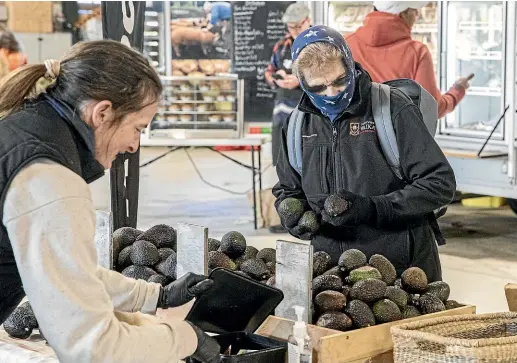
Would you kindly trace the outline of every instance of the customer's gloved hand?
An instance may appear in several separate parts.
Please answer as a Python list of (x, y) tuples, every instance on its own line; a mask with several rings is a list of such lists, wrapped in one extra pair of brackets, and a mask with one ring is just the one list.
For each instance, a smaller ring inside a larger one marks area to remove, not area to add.
[(344, 190), (337, 193), (338, 196), (346, 201), (348, 205), (345, 211), (337, 215), (331, 215), (328, 210), (328, 208), (324, 208), (322, 212), (322, 220), (336, 227), (353, 227), (372, 222), (375, 218), (376, 210), (375, 205), (370, 197), (366, 197)]
[(191, 273), (187, 273), (187, 274), (163, 288), (161, 288), (159, 297), (157, 307), (165, 309), (167, 308), (176, 307), (186, 304), (194, 298), (198, 297), (213, 286), (213, 281), (205, 278), (204, 276)]
[(217, 363), (221, 362), (220, 347), (216, 340), (211, 337), (196, 326), (189, 322), (187, 322), (191, 325), (195, 332), (198, 340), (198, 344), (195, 353), (190, 357), (198, 361), (204, 363)]

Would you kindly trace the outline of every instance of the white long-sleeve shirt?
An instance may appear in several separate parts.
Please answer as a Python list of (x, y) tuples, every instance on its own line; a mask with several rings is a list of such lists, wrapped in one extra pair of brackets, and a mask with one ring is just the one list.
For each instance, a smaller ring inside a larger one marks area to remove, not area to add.
[(27, 166), (16, 175), (8, 190), (4, 206), (3, 222), (8, 232), (24, 288), (44, 335), (62, 363), (119, 363), (144, 362), (162, 363), (176, 362), (192, 354), (196, 350), (197, 342), (195, 333), (188, 323), (180, 320), (164, 322), (150, 319), (146, 324), (132, 323), (126, 319), (118, 319), (125, 314), (115, 314), (115, 310), (129, 312), (155, 313), (159, 292), (159, 285), (131, 279), (98, 266), (94, 239), (96, 218), (89, 188), (82, 178), (65, 167), (49, 160), (39, 159)]

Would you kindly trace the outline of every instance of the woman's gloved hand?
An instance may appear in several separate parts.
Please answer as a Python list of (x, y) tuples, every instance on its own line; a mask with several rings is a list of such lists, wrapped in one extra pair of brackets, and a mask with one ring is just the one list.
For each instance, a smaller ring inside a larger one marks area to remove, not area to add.
[(191, 323), (186, 321), (191, 325), (195, 332), (198, 340), (198, 344), (196, 350), (191, 358), (197, 361), (204, 363), (217, 363), (221, 362), (220, 347), (216, 340), (211, 337), (196, 326)]
[(161, 288), (159, 297), (157, 307), (164, 309), (181, 306), (187, 303), (193, 299), (198, 297), (213, 286), (213, 281), (208, 279), (204, 276), (191, 273), (187, 273), (187, 274), (163, 288)]
[(374, 220), (376, 213), (375, 205), (370, 197), (366, 197), (344, 190), (343, 190), (335, 194), (339, 197), (347, 202), (347, 206), (345, 211), (337, 215), (333, 215), (329, 214), (328, 207), (324, 208), (322, 212), (322, 220), (336, 227), (355, 227), (364, 224), (370, 223)]

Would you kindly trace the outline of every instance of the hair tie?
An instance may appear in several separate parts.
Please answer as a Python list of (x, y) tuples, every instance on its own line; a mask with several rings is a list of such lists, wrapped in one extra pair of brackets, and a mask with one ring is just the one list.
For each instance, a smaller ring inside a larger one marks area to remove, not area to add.
[(45, 60), (44, 64), (46, 68), (45, 78), (46, 77), (51, 79), (55, 79), (59, 76), (60, 70), (60, 61), (52, 59), (47, 59), (49, 60)]

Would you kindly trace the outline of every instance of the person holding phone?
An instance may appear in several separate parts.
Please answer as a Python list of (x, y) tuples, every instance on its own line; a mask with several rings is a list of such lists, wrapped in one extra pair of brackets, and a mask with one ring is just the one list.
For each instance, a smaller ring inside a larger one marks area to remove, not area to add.
[(474, 74), (458, 79), (446, 93), (442, 94), (437, 84), (435, 72), (431, 53), (425, 44), (411, 38), (411, 30), (418, 18), (419, 9), (427, 5), (428, 1), (374, 1), (374, 12), (367, 15), (362, 26), (346, 38), (355, 60), (360, 63), (369, 74), (374, 82), (381, 83), (392, 79), (407, 78), (416, 81), (430, 93), (438, 102), (438, 117), (440, 118), (453, 111), (465, 95), (466, 91), (469, 87), (469, 81), (473, 78)]

